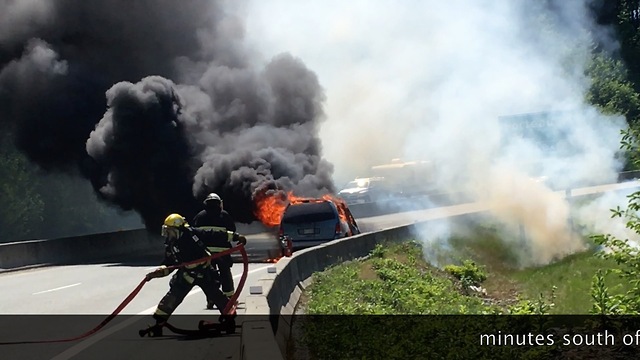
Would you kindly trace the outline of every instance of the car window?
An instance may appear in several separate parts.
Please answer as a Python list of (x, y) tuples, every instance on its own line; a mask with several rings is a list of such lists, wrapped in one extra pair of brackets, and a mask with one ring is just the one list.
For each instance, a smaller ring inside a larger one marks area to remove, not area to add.
[(318, 202), (316, 203), (303, 203), (290, 205), (285, 212), (282, 219), (282, 223), (292, 224), (296, 223), (317, 222), (335, 219), (336, 215), (332, 206), (329, 202)]

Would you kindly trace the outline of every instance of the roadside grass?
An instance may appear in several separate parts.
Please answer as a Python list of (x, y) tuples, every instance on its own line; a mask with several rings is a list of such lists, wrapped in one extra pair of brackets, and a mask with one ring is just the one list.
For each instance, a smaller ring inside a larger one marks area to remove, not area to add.
[(454, 278), (443, 271), (428, 264), (423, 258), (420, 243), (409, 241), (404, 243), (387, 246), (379, 246), (372, 253), (370, 258), (364, 261), (353, 261), (335, 266), (323, 272), (314, 274), (313, 281), (307, 292), (308, 300), (305, 313), (311, 314), (387, 315), (400, 314), (477, 314), (494, 311), (493, 306), (484, 302), (481, 298), (464, 294)]
[[(487, 317), (474, 321), (464, 316), (425, 317), (421, 316), (370, 316), (375, 315), (464, 315), (505, 313), (505, 305), (483, 295), (469, 291), (468, 285), (484, 279), (485, 272), (473, 263), (465, 262), (454, 271), (448, 272), (433, 266), (424, 260), (422, 245), (414, 240), (398, 244), (394, 243), (377, 246), (367, 259), (343, 263), (313, 275), (313, 281), (303, 294), (303, 315), (292, 331), (297, 334), (288, 346), (288, 358), (297, 358), (302, 354), (307, 358), (315, 359), (315, 354), (322, 354), (321, 359), (415, 358), (416, 353), (423, 358), (449, 358), (508, 359), (523, 355), (527, 358), (546, 358), (556, 349), (551, 346), (523, 348), (482, 346), (478, 348), (476, 334), (519, 331), (536, 322), (536, 318), (502, 317), (500, 321)], [(472, 282), (465, 284), (463, 280), (467, 274)]]
[[(516, 241), (506, 242), (498, 236), (497, 232), (492, 227), (478, 227), (473, 237), (461, 238), (453, 238), (449, 241), (454, 252), (454, 258), (463, 259), (471, 259), (487, 267), (488, 277), (483, 284), (489, 295), (505, 303), (514, 302), (517, 298), (532, 299), (539, 298), (550, 299), (555, 294), (554, 305), (550, 310), (550, 314), (588, 314), (592, 304), (591, 289), (593, 278), (597, 270), (617, 267), (614, 261), (603, 259), (597, 256), (594, 249), (570, 255), (560, 260), (545, 266), (521, 269), (518, 265), (518, 257), (513, 249), (518, 246)], [(611, 273), (605, 277), (605, 283), (613, 295), (628, 291), (630, 286)]]
[[(536, 314), (588, 314), (592, 307), (592, 282), (597, 270), (616, 268), (615, 262), (598, 257), (593, 249), (568, 256), (549, 265), (532, 268), (520, 268), (522, 244), (514, 239), (503, 239), (493, 226), (479, 225), (466, 232), (467, 236), (450, 238), (446, 246), (426, 247), (414, 240), (398, 243), (387, 243), (377, 246), (366, 259), (342, 263), (313, 275), (313, 280), (301, 297), (302, 316), (293, 331), (298, 334), (289, 346), (289, 359), (302, 353), (314, 358), (316, 353), (325, 359), (368, 358), (411, 358), (413, 354), (420, 354), (426, 358), (484, 358), (489, 359), (532, 358), (552, 358), (561, 354), (571, 354), (571, 348), (560, 348), (556, 342), (553, 346), (513, 347), (477, 346), (476, 334), (515, 333), (537, 329), (537, 334), (545, 333), (546, 329)], [(631, 287), (615, 275), (609, 275), (604, 279), (611, 295), (621, 294)], [(471, 321), (469, 317), (375, 316), (369, 315), (417, 315), (435, 315), (512, 314), (521, 316), (479, 317)], [(438, 268), (424, 258), (437, 259)], [(410, 329), (407, 333), (398, 328)]]
[[(524, 300), (549, 302), (548, 314), (588, 314), (592, 307), (591, 289), (593, 278), (598, 270), (617, 267), (614, 261), (598, 257), (593, 249), (571, 255), (549, 265), (524, 269), (520, 267), (516, 241), (504, 241), (492, 226), (479, 226), (467, 236), (450, 238), (447, 255), (440, 254), (441, 259), (448, 258), (447, 264), (460, 265), (470, 260), (479, 265), (486, 273), (486, 279), (480, 284), (487, 294), (470, 294), (467, 286), (447, 272), (428, 263), (422, 253), (432, 250), (413, 240), (398, 244), (385, 244), (376, 248), (365, 261), (353, 261), (334, 266), (323, 272), (314, 274), (313, 283), (305, 294), (304, 312), (311, 314), (478, 314), (502, 311)], [(612, 295), (621, 294), (631, 287), (613, 274), (605, 276), (605, 283)]]

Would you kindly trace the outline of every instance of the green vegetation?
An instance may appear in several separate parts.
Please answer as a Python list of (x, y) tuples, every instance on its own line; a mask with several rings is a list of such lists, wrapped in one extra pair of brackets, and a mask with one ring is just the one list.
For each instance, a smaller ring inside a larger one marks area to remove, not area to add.
[(408, 242), (385, 249), (380, 246), (375, 249), (370, 259), (363, 262), (350, 262), (336, 266), (324, 272), (314, 275), (314, 282), (309, 293), (310, 300), (307, 314), (354, 314), (358, 315), (385, 314), (475, 314), (495, 311), (491, 305), (487, 305), (478, 297), (465, 295), (461, 291), (461, 284), (452, 277), (426, 263), (423, 259), (420, 245), (415, 242)]
[[(444, 271), (432, 266), (424, 260), (423, 247), (416, 240), (402, 243), (378, 245), (366, 260), (346, 262), (314, 275), (313, 281), (306, 294), (305, 315), (302, 319), (302, 334), (292, 353), (304, 348), (314, 354), (322, 354), (322, 359), (415, 358), (417, 353), (423, 358), (477, 358), (481, 359), (514, 358), (541, 358), (558, 351), (556, 346), (520, 348), (516, 347), (478, 347), (475, 334), (511, 331), (515, 333), (535, 329), (541, 333), (549, 326), (536, 317), (486, 317), (470, 322), (466, 317), (375, 316), (371, 315), (453, 315), (548, 314), (554, 306), (547, 298), (502, 300), (472, 289), (490, 279), (493, 274), (474, 261), (468, 260), (458, 265), (448, 265)], [(369, 315), (335, 317), (325, 315)]]
[(483, 269), (479, 267), (473, 261), (469, 260), (465, 260), (462, 265), (448, 265), (444, 267), (444, 270), (452, 275), (462, 283), (464, 287), (475, 286), (479, 285), (487, 278), (486, 274)]
[(89, 182), (80, 177), (63, 174), (48, 174), (33, 164), (12, 145), (10, 132), (0, 132), (0, 202), (2, 206), (0, 210), (0, 243), (14, 241), (33, 239), (63, 237), (118, 230), (124, 227), (135, 228), (140, 227), (140, 222), (134, 213), (126, 219), (110, 206), (98, 200)]
[[(479, 296), (469, 291), (471, 284), (480, 284), (486, 276), (483, 270), (470, 260), (459, 266), (447, 267), (454, 275), (431, 266), (424, 259), (421, 244), (412, 240), (399, 244), (378, 245), (372, 252), (369, 258), (363, 261), (352, 261), (335, 266), (323, 272), (314, 274), (313, 282), (308, 291), (301, 343), (294, 345), (294, 353), (300, 346), (310, 349), (312, 354), (322, 354), (322, 359), (416, 358), (417, 354), (422, 358), (477, 358), (482, 359), (511, 358), (525, 354), (532, 358), (538, 358), (554, 351), (554, 347), (531, 348), (523, 350), (511, 347), (499, 348), (474, 346), (478, 341), (471, 335), (499, 329), (521, 329), (536, 319), (503, 318), (489, 323), (485, 321), (471, 322), (462, 317), (425, 317), (371, 316), (406, 314), (410, 315), (495, 314), (506, 313), (519, 314), (529, 307), (536, 307), (527, 314), (544, 313), (547, 309), (535, 302), (517, 304), (505, 307), (501, 306), (485, 296)], [(364, 316), (323, 316), (327, 314), (338, 315), (368, 315)]]
[(308, 292), (307, 314), (486, 314), (490, 313), (519, 314), (589, 314), (592, 309), (591, 301), (592, 281), (601, 269), (612, 269), (610, 273), (602, 274), (602, 283), (610, 294), (619, 295), (632, 288), (630, 280), (615, 276), (616, 262), (606, 256), (595, 256), (593, 250), (569, 256), (553, 264), (536, 268), (518, 269), (514, 255), (490, 228), (478, 228), (476, 238), (451, 238), (451, 259), (458, 264), (448, 264), (441, 270), (426, 262), (422, 253), (423, 248), (415, 241), (385, 246), (378, 245), (367, 260), (344, 263), (314, 275), (314, 281)]
[[(301, 349), (326, 359), (413, 358), (417, 353), (423, 358), (547, 358), (562, 357), (568, 352), (585, 350), (578, 347), (560, 346), (560, 340), (549, 346), (513, 347), (478, 347), (477, 334), (508, 333), (554, 334), (551, 329), (566, 325), (561, 319), (530, 316), (553, 314), (636, 314), (640, 307), (637, 272), (630, 270), (640, 268), (640, 259), (629, 261), (634, 252), (612, 253), (589, 251), (569, 256), (558, 262), (537, 268), (519, 269), (511, 246), (500, 239), (493, 227), (479, 226), (472, 236), (451, 238), (450, 257), (455, 264), (448, 264), (439, 269), (424, 261), (424, 248), (416, 241), (378, 245), (367, 259), (339, 264), (323, 272), (314, 274), (313, 281), (304, 296), (304, 316), (301, 321), (302, 336), (292, 348), (294, 353)], [(581, 318), (571, 328), (578, 332), (598, 330), (600, 325)], [(468, 317), (372, 316), (377, 315), (419, 315), (485, 315), (469, 322)], [(626, 356), (629, 349), (616, 349)], [(612, 349), (598, 348), (604, 353)], [(356, 315), (336, 317), (327, 315)], [(408, 331), (399, 331), (400, 326)]]
[(41, 221), (44, 204), (41, 196), (32, 180), (35, 176), (33, 171), (27, 159), (16, 151), (9, 151), (8, 141), (9, 137), (4, 133), (0, 138), (0, 184), (0, 218), (0, 227), (3, 231), (3, 238), (10, 240), (33, 235), (35, 231), (33, 224)]
[[(518, 265), (518, 258), (509, 242), (502, 240), (493, 227), (477, 227), (472, 238), (456, 237), (450, 240), (454, 259), (469, 259), (483, 265), (487, 270), (487, 278), (483, 284), (488, 294), (504, 303), (512, 303), (521, 299), (543, 299), (556, 305), (548, 311), (552, 314), (589, 314), (591, 309), (591, 291), (592, 281), (598, 270), (617, 267), (615, 261), (595, 255), (597, 251), (593, 249), (580, 253), (571, 255), (561, 260), (543, 267), (520, 269)], [(612, 293), (618, 294), (629, 288), (629, 283), (611, 274), (607, 274), (603, 280)]]

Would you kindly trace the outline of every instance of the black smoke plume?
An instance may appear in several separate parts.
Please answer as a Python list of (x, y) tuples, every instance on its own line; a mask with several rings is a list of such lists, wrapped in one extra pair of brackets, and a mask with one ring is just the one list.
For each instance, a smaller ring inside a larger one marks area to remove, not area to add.
[(224, 198), (225, 207), (239, 222), (255, 221), (253, 197), (258, 193), (284, 189), (310, 196), (335, 191), (331, 180), (332, 166), (323, 159), (318, 127), (324, 116), (322, 106), (324, 94), (317, 78), (302, 62), (288, 54), (281, 54), (262, 67), (252, 65), (249, 52), (243, 48), (243, 24), (223, 7), (223, 1), (199, 0), (180, 2), (169, 0), (128, 1), (110, 0), (83, 2), (66, 0), (14, 1), (0, 2), (0, 125), (13, 131), (17, 145), (33, 162), (50, 171), (80, 172), (90, 181), (101, 198), (124, 209), (137, 211), (150, 229), (156, 229), (168, 213), (178, 212), (190, 218), (200, 209), (202, 199), (213, 190)]

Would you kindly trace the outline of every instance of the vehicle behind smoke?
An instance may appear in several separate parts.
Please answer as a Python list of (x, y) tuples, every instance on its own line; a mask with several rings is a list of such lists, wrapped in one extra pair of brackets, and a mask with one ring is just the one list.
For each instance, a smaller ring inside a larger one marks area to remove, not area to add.
[(374, 177), (370, 178), (358, 178), (346, 184), (338, 194), (347, 204), (359, 204), (375, 202), (382, 200), (390, 199), (395, 191), (392, 185), (387, 182), (385, 178), (379, 177)]
[(393, 159), (391, 163), (387, 164), (372, 166), (371, 171), (371, 175), (377, 177), (384, 178), (385, 182), (392, 188), (395, 195), (406, 196), (423, 195), (432, 192), (436, 189), (436, 167), (432, 161), (414, 161), (404, 162), (399, 159)]

